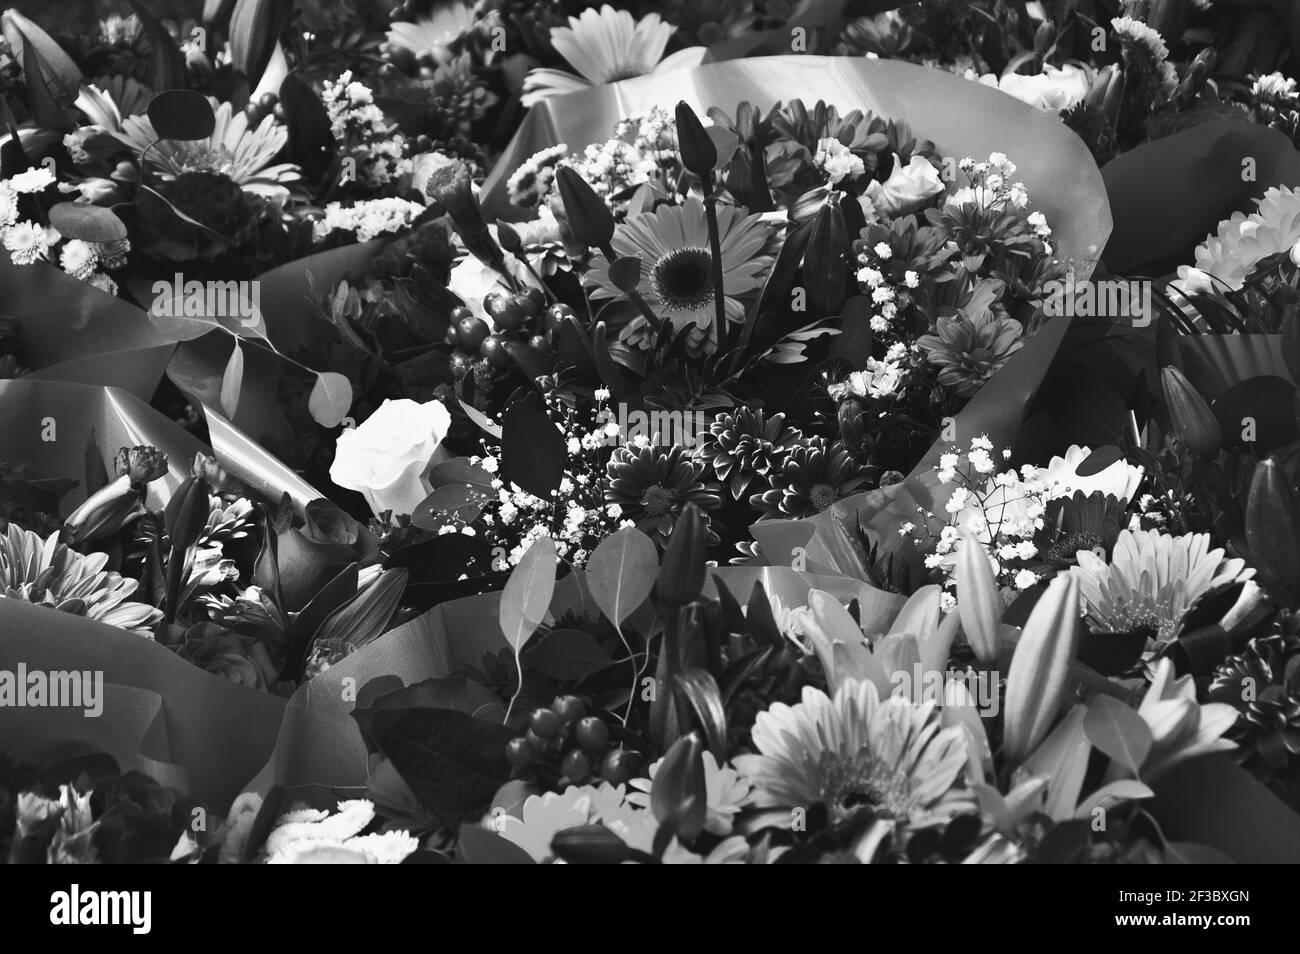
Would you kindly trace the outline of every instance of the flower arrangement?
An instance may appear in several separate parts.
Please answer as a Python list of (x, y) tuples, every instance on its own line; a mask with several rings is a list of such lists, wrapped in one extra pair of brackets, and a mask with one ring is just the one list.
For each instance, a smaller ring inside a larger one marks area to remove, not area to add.
[(0, 413), (0, 660), (0, 797), (0, 856), (13, 863), (881, 864), (1294, 862), (1300, 840), (1300, 229), (1294, 185), (1300, 106), (1282, 6), (1100, 0), (1091, 4), (923, 0), (864, 16), (767, 0), (589, 6), (413, 0), (390, 6), (235, 0), (179, 21), (148, 9), (53, 33), (17, 9), (0, 12)]

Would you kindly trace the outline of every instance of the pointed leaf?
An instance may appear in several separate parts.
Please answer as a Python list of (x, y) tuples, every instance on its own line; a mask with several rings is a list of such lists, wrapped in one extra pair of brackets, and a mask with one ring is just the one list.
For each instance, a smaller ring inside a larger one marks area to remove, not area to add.
[(339, 426), (350, 409), (353, 401), (352, 387), (347, 377), (335, 372), (318, 372), (316, 381), (309, 396), (308, 409), (313, 419), (323, 427), (332, 428)]
[(241, 393), (244, 368), (244, 353), (237, 338), (234, 342), (234, 347), (224, 372), (220, 390), (220, 403), (226, 417), (233, 420), (236, 414)]
[(530, 402), (520, 401), (509, 408), (503, 417), (501, 466), (504, 478), (543, 500), (550, 501), (564, 477), (567, 455), (564, 437), (546, 413)]
[(554, 542), (548, 537), (543, 536), (534, 541), (510, 575), (501, 597), (499, 609), (499, 622), (507, 640), (517, 654), (545, 618), (553, 593), (558, 559)]
[(607, 618), (617, 627), (646, 600), (654, 586), (658, 570), (658, 553), (652, 539), (634, 527), (626, 527), (602, 540), (588, 560), (586, 579), (595, 601)]
[(1091, 703), (1084, 720), (1084, 731), (1090, 742), (1120, 766), (1136, 776), (1149, 755), (1153, 744), (1151, 731), (1146, 722), (1134, 709), (1112, 696), (1099, 694)]

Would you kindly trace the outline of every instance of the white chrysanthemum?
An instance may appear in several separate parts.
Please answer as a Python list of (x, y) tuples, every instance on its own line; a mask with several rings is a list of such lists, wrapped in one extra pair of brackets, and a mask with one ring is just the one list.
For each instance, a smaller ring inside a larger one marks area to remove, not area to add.
[(279, 817), (263, 848), (267, 863), (274, 864), (327, 863), (367, 863), (392, 864), (399, 863), (418, 847), (418, 841), (404, 830), (364, 835), (359, 835), (375, 818), (375, 804), (365, 799), (339, 801), (336, 814), (309, 808), (292, 810)]
[(1071, 445), (1063, 456), (1054, 456), (1048, 464), (1046, 478), (1051, 488), (1051, 498), (1074, 496), (1077, 491), (1087, 495), (1098, 491), (1121, 500), (1133, 500), (1144, 475), (1143, 467), (1129, 464), (1126, 460), (1117, 460), (1101, 471), (1086, 477), (1078, 475), (1077, 468), (1092, 454), (1087, 446)]
[(55, 175), (46, 166), (42, 165), (25, 170), (12, 176), (7, 182), (14, 192), (21, 194), (32, 194), (41, 192), (56, 181)]
[(570, 17), (568, 26), (551, 28), (551, 44), (579, 75), (552, 69), (533, 69), (525, 79), (523, 102), (527, 107), (546, 97), (639, 76), (700, 64), (706, 51), (705, 47), (689, 47), (663, 59), (663, 52), (675, 28), (653, 12), (637, 21), (629, 12), (604, 5), (598, 10), (587, 8), (578, 18)]
[(5, 182), (0, 182), (0, 229), (5, 229), (17, 222), (18, 209), (16, 192)]
[(864, 161), (837, 139), (829, 137), (819, 140), (816, 153), (814, 157), (814, 163), (825, 175), (829, 184), (833, 185), (848, 177), (856, 177), (864, 174), (865, 168)]
[(1178, 285), (1183, 292), (1189, 294), (1197, 290), (1199, 273), (1210, 276), (1234, 290), (1239, 290), (1256, 265), (1264, 258), (1280, 253), (1288, 253), (1300, 237), (1300, 188), (1277, 186), (1268, 188), (1257, 202), (1257, 211), (1249, 214), (1238, 212), (1220, 223), (1216, 234), (1210, 236), (1195, 250), (1195, 269), (1180, 266)]
[(64, 271), (76, 278), (83, 281), (88, 280), (94, 273), (98, 265), (99, 258), (96, 248), (93, 244), (77, 239), (67, 241), (60, 252), (60, 264)]
[(46, 258), (50, 249), (59, 239), (58, 232), (29, 221), (24, 221), (13, 225), (4, 232), (4, 247), (9, 251), (12, 263), (16, 265), (29, 265)]

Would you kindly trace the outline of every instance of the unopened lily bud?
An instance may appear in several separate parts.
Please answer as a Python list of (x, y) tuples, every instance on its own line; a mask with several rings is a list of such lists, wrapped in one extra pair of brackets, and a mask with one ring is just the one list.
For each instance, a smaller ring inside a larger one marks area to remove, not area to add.
[(1070, 670), (1077, 651), (1080, 626), (1078, 578), (1071, 574), (1056, 577), (1032, 610), (1015, 648), (1007, 677), (1003, 750), (1009, 764), (1019, 764), (1028, 757), (1047, 734), (1068, 696), (1070, 681)]
[(1210, 407), (1182, 373), (1172, 366), (1162, 370), (1162, 381), (1165, 399), (1169, 410), (1171, 425), (1176, 435), (1198, 456), (1209, 459), (1216, 455), (1222, 444), (1222, 436), (1218, 422)]
[(608, 206), (577, 171), (566, 165), (561, 165), (556, 170), (556, 181), (568, 222), (569, 231), (577, 242), (589, 248), (604, 248), (613, 238), (615, 224), (612, 213)]
[(93, 494), (69, 515), (63, 527), (63, 542), (75, 549), (87, 543), (114, 535), (142, 513), (141, 493), (132, 485), (129, 474), (124, 474)]
[(707, 183), (718, 160), (717, 148), (694, 110), (686, 102), (682, 101), (676, 105), (676, 125), (679, 153), (684, 166)]

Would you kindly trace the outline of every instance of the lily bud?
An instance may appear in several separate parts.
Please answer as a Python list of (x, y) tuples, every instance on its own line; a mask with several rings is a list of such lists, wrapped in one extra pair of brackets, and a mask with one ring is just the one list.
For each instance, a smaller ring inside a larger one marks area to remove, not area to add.
[(1041, 22), (1034, 34), (1034, 48), (1037, 53), (1043, 54), (1051, 47), (1055, 40), (1057, 32), (1055, 23), (1049, 18)]
[(128, 475), (130, 484), (134, 489), (143, 490), (146, 484), (167, 474), (167, 458), (154, 447), (145, 444), (129, 448), (121, 448), (115, 459), (115, 467), (119, 476)]
[(956, 575), (958, 609), (963, 630), (979, 662), (986, 665), (996, 662), (1001, 653), (1001, 638), (1000, 623), (1003, 607), (985, 549), (977, 540), (967, 536), (958, 549)]
[(1276, 460), (1270, 458), (1257, 465), (1251, 482), (1245, 517), (1246, 538), (1251, 560), (1258, 572), (1261, 582), (1280, 596), (1286, 595), (1292, 601), (1300, 598), (1300, 511), (1286, 477)]
[(499, 244), (507, 253), (517, 256), (522, 252), (523, 248), (522, 240), (518, 232), (510, 224), (500, 220), (497, 224), (497, 236)]
[(651, 809), (659, 824), (671, 826), (679, 839), (684, 842), (690, 842), (702, 832), (707, 815), (707, 794), (702, 742), (697, 733), (693, 732), (677, 740), (669, 749), (655, 774), (651, 790)]
[(198, 477), (192, 477), (183, 482), (169, 501), (164, 512), (164, 525), (174, 551), (186, 549), (194, 544), (205, 529), (210, 512), (210, 502), (207, 483)]
[(580, 174), (569, 166), (561, 165), (556, 168), (556, 181), (568, 222), (569, 230), (575, 240), (589, 248), (602, 248), (608, 245), (614, 234), (615, 224), (611, 210)]
[(684, 166), (707, 183), (711, 182), (711, 176), (718, 159), (716, 146), (694, 110), (683, 100), (676, 105), (676, 125), (679, 153)]
[(703, 516), (695, 504), (688, 504), (678, 518), (666, 548), (658, 577), (657, 590), (659, 599), (671, 608), (680, 607), (694, 600), (701, 592), (705, 579), (706, 528)]
[(1070, 667), (1076, 655), (1080, 626), (1078, 579), (1073, 574), (1056, 577), (1031, 612), (1014, 652), (1007, 677), (1005, 705), (1004, 752), (1009, 763), (1016, 764), (1024, 761), (1046, 735), (1068, 695)]
[(86, 543), (112, 536), (121, 530), (131, 521), (143, 513), (140, 491), (132, 486), (129, 474), (123, 474), (93, 494), (70, 514), (65, 522), (63, 530), (63, 542), (75, 549)]
[(1203, 458), (1210, 459), (1216, 455), (1222, 444), (1222, 436), (1218, 422), (1210, 407), (1182, 373), (1172, 366), (1162, 370), (1162, 382), (1165, 398), (1174, 432), (1194, 453)]
[(823, 204), (813, 220), (804, 262), (805, 274), (815, 276), (815, 280), (808, 283), (808, 306), (813, 314), (828, 316), (839, 315), (847, 298), (846, 288), (850, 274), (849, 252), (850, 242), (846, 220), (838, 202), (829, 200)]

